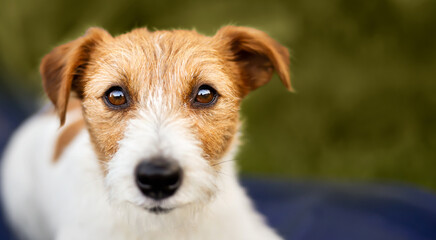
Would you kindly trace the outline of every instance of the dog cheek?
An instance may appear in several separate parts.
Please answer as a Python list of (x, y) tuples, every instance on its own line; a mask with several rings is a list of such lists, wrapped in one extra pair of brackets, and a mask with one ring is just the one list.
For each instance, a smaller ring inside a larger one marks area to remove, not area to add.
[(122, 137), (126, 126), (125, 121), (126, 116), (122, 114), (109, 111), (102, 106), (102, 104), (94, 100), (84, 101), (85, 111), (85, 118), (89, 131), (90, 135), (90, 139), (101, 163), (102, 164), (110, 160), (117, 151), (119, 147), (118, 144)]
[(209, 115), (214, 117), (210, 118), (199, 118), (199, 120), (195, 121), (195, 125), (198, 132), (199, 138), (204, 154), (204, 158), (208, 161), (211, 166), (217, 170), (220, 168), (219, 161), (225, 154), (229, 150), (234, 138), (237, 131), (237, 127), (239, 124), (239, 119), (238, 114), (233, 113), (226, 111), (225, 113), (221, 110), (216, 112)]

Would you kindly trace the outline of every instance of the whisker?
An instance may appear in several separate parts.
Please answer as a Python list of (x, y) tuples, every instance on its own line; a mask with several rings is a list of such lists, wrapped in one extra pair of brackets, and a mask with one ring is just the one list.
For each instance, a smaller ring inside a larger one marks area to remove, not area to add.
[(231, 177), (232, 176), (227, 173), (222, 172), (217, 170), (214, 171), (217, 173), (223, 175), (227, 177)]
[(235, 160), (225, 160), (227, 161), (222, 161), (214, 164), (211, 166), (216, 166), (224, 163), (233, 161)]

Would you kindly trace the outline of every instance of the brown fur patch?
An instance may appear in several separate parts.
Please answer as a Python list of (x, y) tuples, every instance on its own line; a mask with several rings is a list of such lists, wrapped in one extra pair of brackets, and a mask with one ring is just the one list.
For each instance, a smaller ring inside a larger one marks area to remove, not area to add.
[(85, 126), (85, 121), (81, 118), (63, 127), (57, 139), (53, 156), (53, 162), (57, 162), (64, 151), (69, 145), (72, 141)]
[(239, 84), (243, 94), (246, 95), (251, 91), (269, 82), (275, 69), (285, 87), (290, 91), (293, 91), (290, 81), (289, 63), (290, 63), (288, 50), (270, 37), (265, 33), (256, 29), (244, 27), (227, 26), (220, 29), (214, 37), (220, 42), (222, 48), (221, 52), (225, 53), (229, 62), (235, 63), (237, 68)]
[(70, 93), (72, 89), (78, 93), (82, 92), (76, 87), (82, 77), (88, 63), (93, 49), (105, 38), (111, 37), (108, 33), (102, 29), (98, 28), (90, 28), (86, 35), (75, 40), (55, 48), (43, 58), (39, 69), (43, 79), (43, 86), (46, 93), (54, 105), (59, 116), (61, 125), (65, 124), (65, 116), (67, 109)]

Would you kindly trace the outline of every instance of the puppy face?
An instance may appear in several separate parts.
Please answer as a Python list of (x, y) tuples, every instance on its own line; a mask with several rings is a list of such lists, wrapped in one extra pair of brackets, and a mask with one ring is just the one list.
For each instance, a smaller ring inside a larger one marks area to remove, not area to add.
[[(85, 36), (56, 48), (43, 59), (41, 66), (44, 88), (55, 106), (63, 124), (70, 91), (82, 102), (83, 114), (93, 147), (100, 161), (109, 195), (111, 200), (118, 203), (131, 203), (146, 209), (170, 210), (194, 204), (207, 203), (217, 192), (225, 171), (231, 171), (230, 161), (237, 143), (237, 134), (239, 127), (239, 107), (242, 98), (252, 90), (268, 82), (275, 69), (285, 85), (290, 90), (288, 67), (289, 63), (287, 50), (262, 32), (249, 28), (228, 26), (220, 29), (214, 37), (207, 37), (192, 31), (164, 31), (150, 32), (145, 29), (139, 29), (114, 38), (103, 29), (91, 28)], [(156, 163), (157, 159), (177, 165), (180, 170), (180, 185), (175, 193), (165, 198), (152, 197), (138, 188), (138, 177), (135, 171), (141, 163)]]

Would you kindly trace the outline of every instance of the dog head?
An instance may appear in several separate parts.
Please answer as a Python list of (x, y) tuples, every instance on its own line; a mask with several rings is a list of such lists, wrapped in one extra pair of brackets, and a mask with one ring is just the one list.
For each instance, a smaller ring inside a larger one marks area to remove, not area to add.
[(81, 101), (83, 115), (89, 135), (103, 172), (109, 197), (113, 202), (128, 203), (156, 212), (164, 212), (189, 205), (200, 205), (208, 202), (219, 190), (221, 181), (233, 174), (232, 160), (238, 140), (240, 101), (251, 91), (267, 83), (275, 70), (286, 87), (291, 90), (289, 71), (289, 55), (287, 50), (263, 32), (251, 28), (229, 26), (221, 28), (213, 37), (202, 36), (194, 31), (161, 31), (151, 32), (143, 28), (115, 37), (100, 28), (90, 28), (84, 36), (56, 48), (43, 58), (40, 69), (46, 93), (55, 106), (63, 125), (70, 94)]

